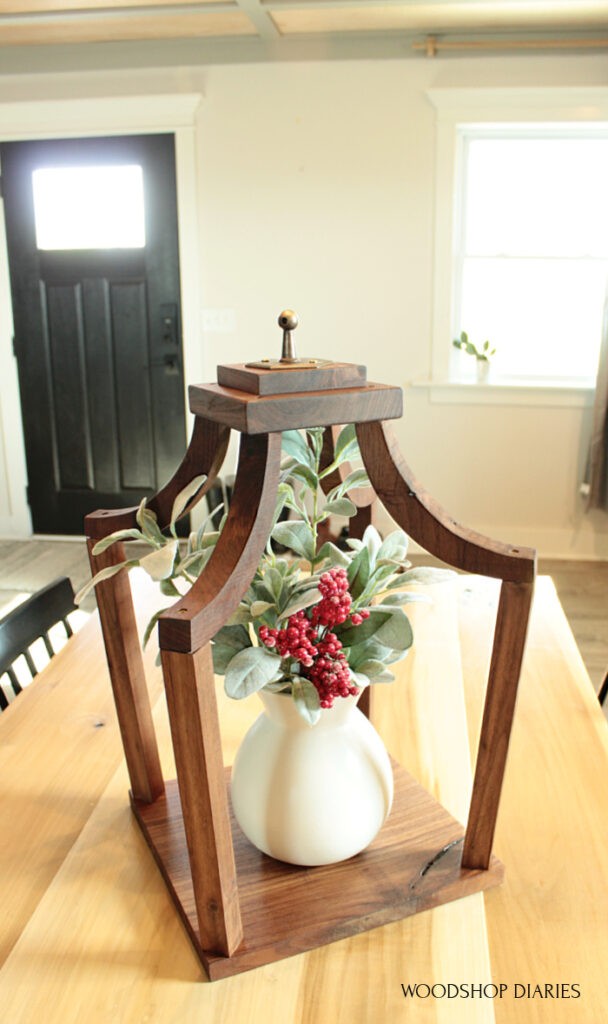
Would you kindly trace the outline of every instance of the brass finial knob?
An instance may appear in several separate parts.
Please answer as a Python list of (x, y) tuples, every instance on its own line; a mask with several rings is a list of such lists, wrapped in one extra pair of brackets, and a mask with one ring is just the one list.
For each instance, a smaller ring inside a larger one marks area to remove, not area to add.
[(282, 353), (280, 359), (265, 358), (244, 364), (248, 368), (281, 371), (302, 370), (306, 369), (314, 370), (333, 365), (330, 360), (307, 357), (297, 358), (295, 347), (291, 332), (297, 327), (299, 322), (298, 316), (292, 309), (285, 309), (279, 315), (277, 322), (283, 330)]
[(295, 345), (291, 333), (298, 325), (298, 315), (292, 310), (288, 309), (281, 312), (278, 318), (278, 324), (283, 330), (283, 335), (282, 352), (280, 362), (284, 364), (297, 362), (297, 358), (295, 350)]

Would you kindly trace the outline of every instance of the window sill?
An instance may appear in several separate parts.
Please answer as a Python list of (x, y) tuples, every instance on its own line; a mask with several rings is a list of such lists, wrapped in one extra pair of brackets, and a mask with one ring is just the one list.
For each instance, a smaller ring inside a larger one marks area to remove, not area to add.
[(438, 404), (500, 405), (512, 405), (542, 407), (587, 408), (593, 405), (595, 388), (593, 384), (578, 384), (526, 382), (492, 381), (481, 383), (475, 381), (417, 380), (409, 383), (409, 387), (417, 390), (428, 389), (430, 402)]

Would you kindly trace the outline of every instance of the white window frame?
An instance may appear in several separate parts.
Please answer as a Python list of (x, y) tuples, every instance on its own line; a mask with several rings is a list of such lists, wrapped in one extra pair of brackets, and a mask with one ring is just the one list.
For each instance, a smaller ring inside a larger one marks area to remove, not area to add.
[(459, 236), (460, 194), (459, 181), (463, 158), (465, 132), (491, 127), (518, 128), (550, 124), (572, 130), (587, 125), (599, 130), (608, 129), (608, 88), (559, 88), (467, 89), (432, 89), (426, 93), (436, 112), (435, 213), (432, 331), (432, 358), (430, 387), (432, 401), (579, 406), (591, 405), (593, 386), (546, 383), (534, 381), (505, 384), (498, 381), (482, 385), (455, 380), (452, 342), (458, 268), (457, 240)]

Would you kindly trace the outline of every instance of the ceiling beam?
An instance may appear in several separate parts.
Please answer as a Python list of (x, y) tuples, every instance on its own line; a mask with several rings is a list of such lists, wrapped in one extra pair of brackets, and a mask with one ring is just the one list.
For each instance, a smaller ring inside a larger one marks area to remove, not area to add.
[(259, 0), (237, 0), (239, 8), (247, 15), (255, 27), (259, 35), (263, 39), (280, 39), (280, 34), (270, 12)]
[[(418, 32), (366, 32), (272, 39), (255, 36), (210, 37), (113, 41), (102, 43), (58, 43), (52, 46), (22, 45), (0, 45), (0, 74), (20, 76), (58, 72), (77, 72), (152, 68), (199, 67), (237, 63), (301, 62), (363, 60), (425, 60), (426, 39)], [(536, 33), (501, 33), (499, 38), (515, 42), (526, 41), (529, 54), (543, 48), (534, 45), (544, 39), (561, 39), (563, 34), (550, 32)], [(606, 30), (599, 32), (587, 32), (578, 36), (571, 52), (590, 53), (595, 49), (601, 52)], [(477, 42), (482, 53), (483, 43), (497, 37), (496, 33), (472, 33), (466, 38)], [(464, 58), (467, 52), (454, 50), (440, 55), (446, 60)], [(458, 41), (464, 37), (452, 34), (439, 37)], [(421, 44), (422, 49), (412, 49), (415, 43)]]

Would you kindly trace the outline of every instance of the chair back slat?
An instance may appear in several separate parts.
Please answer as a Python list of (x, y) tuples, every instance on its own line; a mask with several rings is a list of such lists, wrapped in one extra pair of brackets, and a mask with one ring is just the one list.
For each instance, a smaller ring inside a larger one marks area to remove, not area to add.
[(8, 694), (11, 688), (15, 696), (22, 692), (22, 687), (13, 665), (22, 656), (33, 679), (39, 671), (28, 648), (42, 637), (49, 659), (55, 654), (48, 631), (59, 622), (63, 622), (68, 638), (73, 632), (66, 615), (76, 610), (72, 585), (68, 577), (61, 577), (33, 595), (0, 620), (0, 712), (9, 706)]
[(22, 687), (16, 674), (13, 668), (11, 667), (7, 670), (7, 674), (14, 692), (16, 694), (22, 693)]
[(33, 679), (37, 675), (38, 671), (37, 667), (29, 650), (26, 648), (22, 653), (30, 673)]
[(0, 674), (6, 672), (11, 664), (54, 625), (76, 609), (74, 602), (74, 593), (70, 580), (66, 577), (61, 577), (33, 595), (6, 616), (0, 620)]
[(46, 651), (50, 659), (54, 656), (54, 651), (48, 633), (45, 632), (42, 636), (42, 639), (44, 643)]

